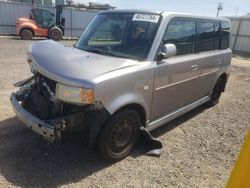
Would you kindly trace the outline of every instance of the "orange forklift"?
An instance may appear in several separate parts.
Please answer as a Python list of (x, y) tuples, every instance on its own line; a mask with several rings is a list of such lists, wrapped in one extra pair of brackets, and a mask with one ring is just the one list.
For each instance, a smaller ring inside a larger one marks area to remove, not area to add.
[(31, 10), (29, 18), (25, 17), (18, 18), (16, 24), (16, 32), (22, 39), (27, 40), (31, 40), (34, 36), (45, 37), (58, 41), (59, 40), (61, 40), (64, 34), (65, 20), (65, 18), (61, 18), (62, 16), (63, 8), (64, 4), (56, 5), (56, 20), (54, 23), (54, 14), (49, 11), (45, 9), (40, 8), (36, 8), (35, 9), (33, 0), (32, 0), (33, 6)]

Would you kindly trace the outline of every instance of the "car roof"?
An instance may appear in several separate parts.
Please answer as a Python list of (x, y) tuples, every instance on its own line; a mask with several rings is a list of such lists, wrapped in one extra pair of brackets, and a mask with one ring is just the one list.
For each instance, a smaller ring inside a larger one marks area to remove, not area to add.
[(163, 16), (167, 16), (184, 17), (188, 18), (203, 19), (218, 20), (222, 20), (229, 21), (229, 19), (220, 17), (215, 17), (205, 16), (193, 14), (180, 12), (164, 11), (145, 10), (139, 9), (129, 9), (131, 10), (125, 9), (114, 9), (112, 10), (108, 10), (100, 11), (99, 14), (106, 13), (138, 13), (155, 14), (159, 14)]
[(111, 10), (105, 10), (98, 12), (101, 13), (143, 13), (156, 14), (160, 14), (164, 11), (156, 11), (150, 10), (134, 9), (113, 9)]

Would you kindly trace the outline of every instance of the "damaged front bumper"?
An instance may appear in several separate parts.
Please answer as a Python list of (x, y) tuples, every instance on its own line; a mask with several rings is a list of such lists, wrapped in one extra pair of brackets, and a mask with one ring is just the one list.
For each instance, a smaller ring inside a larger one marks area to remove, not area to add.
[(17, 99), (16, 95), (17, 94), (13, 93), (10, 98), (13, 109), (16, 114), (20, 120), (22, 120), (24, 124), (30, 128), (34, 131), (41, 135), (45, 138), (50, 141), (53, 141), (61, 137), (61, 132), (58, 126), (56, 125), (54, 125), (38, 118), (24, 109)]

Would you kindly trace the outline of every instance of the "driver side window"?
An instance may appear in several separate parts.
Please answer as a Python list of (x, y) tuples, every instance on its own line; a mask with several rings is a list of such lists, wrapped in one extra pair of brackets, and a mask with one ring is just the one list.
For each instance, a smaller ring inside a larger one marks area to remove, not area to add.
[(175, 19), (177, 20), (172, 20), (167, 27), (167, 28), (165, 32), (163, 40), (164, 44), (170, 43), (176, 45), (177, 53), (177, 55), (182, 55), (187, 54), (194, 53), (195, 43), (195, 21), (191, 20), (185, 20)]

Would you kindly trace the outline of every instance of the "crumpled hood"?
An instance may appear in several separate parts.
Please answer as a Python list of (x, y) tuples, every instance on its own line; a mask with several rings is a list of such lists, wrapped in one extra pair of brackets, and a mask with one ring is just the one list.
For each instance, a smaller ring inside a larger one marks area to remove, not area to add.
[(139, 64), (139, 62), (131, 60), (96, 54), (74, 48), (66, 47), (59, 43), (51, 40), (44, 41), (38, 42), (30, 46), (28, 54), (32, 59), (35, 69), (40, 73), (60, 83), (67, 84), (73, 86), (79, 86), (91, 88), (94, 87), (93, 79), (108, 72), (114, 71), (123, 68), (133, 66)]

